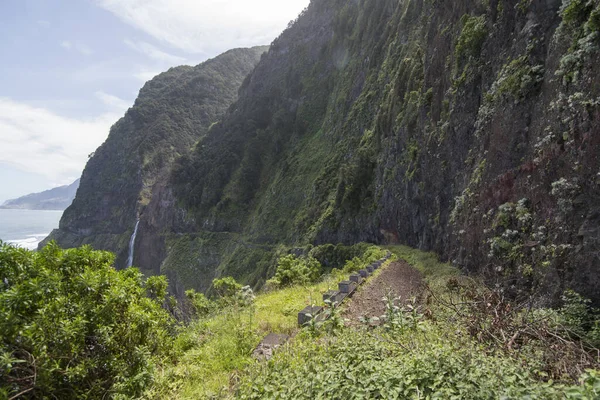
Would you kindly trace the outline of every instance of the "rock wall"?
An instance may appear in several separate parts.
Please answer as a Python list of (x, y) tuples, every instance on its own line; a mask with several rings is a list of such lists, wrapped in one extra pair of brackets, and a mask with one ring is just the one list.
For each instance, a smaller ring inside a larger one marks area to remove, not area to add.
[[(563, 0), (464, 0), (451, 2), (436, 0), (314, 0), (299, 18), (276, 40), (240, 88), (239, 97), (219, 123), (210, 128), (191, 153), (181, 156), (164, 184), (151, 186), (154, 194), (142, 212), (140, 266), (155, 272), (169, 272), (179, 290), (189, 287), (205, 290), (214, 276), (228, 274), (257, 286), (272, 269), (274, 250), (323, 243), (401, 243), (436, 251), (467, 271), (503, 286), (513, 297), (534, 292), (542, 302), (553, 302), (565, 288), (572, 288), (599, 302), (599, 164), (600, 82), (597, 78), (600, 43), (600, 4), (596, 1)], [(135, 202), (124, 194), (119, 210), (127, 210), (122, 227), (133, 225)], [(71, 233), (87, 236), (86, 227), (72, 224)]]

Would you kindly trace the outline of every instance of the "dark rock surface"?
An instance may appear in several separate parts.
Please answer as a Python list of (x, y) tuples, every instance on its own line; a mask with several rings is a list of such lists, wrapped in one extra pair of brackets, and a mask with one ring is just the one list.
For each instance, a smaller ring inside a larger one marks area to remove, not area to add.
[[(271, 252), (277, 245), (300, 246), (310, 244), (371, 242), (387, 244), (401, 243), (437, 252), (468, 272), (483, 276), (490, 284), (501, 284), (512, 297), (534, 292), (545, 303), (554, 301), (568, 287), (600, 303), (599, 277), (600, 131), (600, 28), (597, 3), (567, 2), (574, 9), (567, 13), (559, 0), (366, 1), (314, 0), (297, 21), (276, 40), (240, 88), (239, 97), (219, 123), (209, 130), (192, 152), (180, 158), (172, 175), (158, 186), (144, 181), (142, 152), (127, 157), (130, 169), (110, 170), (111, 188), (89, 185), (94, 198), (77, 200), (62, 219), (60, 235), (68, 236), (71, 243), (115, 243), (130, 234), (137, 215), (141, 216), (139, 260), (144, 270), (169, 273), (178, 287), (205, 290), (213, 277), (227, 274), (258, 287), (269, 273)], [(134, 132), (141, 117), (121, 120), (113, 130), (132, 142), (124, 132)], [(100, 159), (108, 163), (117, 151), (100, 151), (90, 162), (90, 172)], [(185, 109), (188, 90), (173, 93)], [(81, 184), (109, 178), (101, 173), (95, 179), (85, 173)], [(199, 112), (190, 106), (190, 116)]]

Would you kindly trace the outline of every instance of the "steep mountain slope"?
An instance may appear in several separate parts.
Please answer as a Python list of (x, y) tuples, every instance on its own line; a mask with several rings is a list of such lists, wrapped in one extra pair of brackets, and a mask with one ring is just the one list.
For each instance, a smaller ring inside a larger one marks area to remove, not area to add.
[(75, 197), (79, 184), (79, 178), (71, 184), (58, 187), (38, 193), (33, 193), (14, 199), (8, 200), (1, 205), (0, 208), (5, 209), (18, 209), (41, 210), (64, 210), (70, 205)]
[(213, 128), (191, 156), (183, 160), (174, 177), (176, 194), (197, 222), (197, 236), (172, 239), (178, 260), (167, 260), (166, 268), (188, 268), (189, 284), (201, 287), (215, 274), (227, 273), (257, 284), (266, 273), (269, 259), (257, 245), (368, 241), (388, 243), (398, 242), (435, 250), (469, 271), (477, 272), (517, 293), (522, 289), (538, 291), (550, 300), (569, 286), (599, 301), (599, 158), (600, 81), (598, 77), (600, 9), (598, 1), (557, 0), (499, 1), (329, 1), (313, 1), (297, 22), (277, 39), (240, 91), (240, 98), (222, 122)]
[[(136, 244), (136, 264), (149, 271), (169, 274), (178, 292), (185, 288), (207, 289), (213, 277), (227, 273), (254, 285), (260, 285), (273, 266), (274, 253), (282, 246), (297, 247), (312, 244), (365, 241), (406, 244), (434, 250), (469, 271), (479, 273), (493, 283), (503, 284), (514, 296), (524, 289), (545, 295), (542, 300), (551, 301), (568, 286), (600, 303), (600, 230), (600, 164), (599, 155), (600, 89), (598, 70), (600, 39), (600, 3), (596, 0), (463, 0), (459, 1), (419, 0), (313, 0), (296, 22), (280, 36), (241, 87), (239, 98), (218, 124), (213, 125), (191, 154), (179, 158), (171, 178), (153, 187), (154, 195), (142, 197), (140, 236)], [(120, 231), (131, 230), (135, 220), (137, 195), (124, 197), (114, 213), (126, 215)], [(91, 233), (71, 222), (75, 217), (104, 219), (103, 214), (73, 209), (63, 224), (82, 237)]]
[(170, 69), (145, 84), (132, 108), (112, 127), (108, 139), (91, 157), (82, 175), (80, 188), (72, 205), (65, 212), (61, 220), (59, 229), (52, 233), (49, 239), (55, 239), (63, 248), (89, 244), (98, 249), (109, 250), (117, 253), (117, 265), (124, 266), (127, 256), (128, 242), (140, 213), (151, 199), (153, 189), (157, 183), (165, 180), (175, 159), (189, 151), (199, 138), (205, 134), (210, 125), (218, 121), (224, 112), (237, 97), (237, 92), (243, 80), (259, 60), (266, 47), (258, 47), (250, 49), (234, 49), (194, 67), (184, 66)]

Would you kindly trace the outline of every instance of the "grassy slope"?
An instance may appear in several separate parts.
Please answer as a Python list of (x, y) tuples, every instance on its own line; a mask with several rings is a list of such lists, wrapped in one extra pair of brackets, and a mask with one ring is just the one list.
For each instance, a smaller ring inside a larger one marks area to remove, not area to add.
[(270, 332), (292, 334), (297, 331), (297, 313), (306, 306), (312, 304), (322, 304), (322, 293), (336, 286), (345, 276), (337, 274), (326, 277), (322, 282), (309, 286), (297, 286), (258, 295), (252, 307), (246, 309), (230, 308), (217, 315), (195, 321), (178, 339), (178, 345), (181, 351), (177, 364), (167, 367), (159, 373), (157, 385), (147, 394), (150, 398), (203, 398), (215, 395), (227, 396), (232, 377), (238, 376), (241, 370), (253, 363), (250, 354), (264, 336)]
[[(525, 359), (528, 353), (512, 357), (478, 343), (467, 334), (465, 327), (444, 317), (442, 310), (431, 308), (438, 319), (405, 320), (402, 326), (389, 331), (381, 328), (352, 330), (348, 328), (332, 331), (324, 329), (315, 334), (306, 330), (298, 331), (296, 326), (297, 312), (309, 304), (321, 304), (321, 294), (346, 276), (335, 271), (320, 283), (304, 287), (298, 286), (258, 295), (253, 306), (245, 309), (230, 308), (214, 316), (194, 322), (178, 339), (180, 354), (177, 364), (165, 367), (158, 376), (156, 385), (146, 394), (150, 398), (336, 398), (423, 398), (426, 394), (436, 398), (493, 398), (505, 395), (509, 398), (564, 398), (572, 391), (572, 398), (592, 398), (593, 389), (600, 393), (598, 374), (588, 377), (587, 386), (570, 387), (544, 380), (536, 359)], [(446, 279), (460, 275), (451, 265), (440, 263), (434, 253), (426, 253), (403, 246), (387, 246), (388, 250), (423, 272), (432, 290), (442, 295)], [(250, 355), (260, 339), (270, 332), (297, 334), (291, 343), (277, 353), (274, 359), (267, 363), (255, 362)]]

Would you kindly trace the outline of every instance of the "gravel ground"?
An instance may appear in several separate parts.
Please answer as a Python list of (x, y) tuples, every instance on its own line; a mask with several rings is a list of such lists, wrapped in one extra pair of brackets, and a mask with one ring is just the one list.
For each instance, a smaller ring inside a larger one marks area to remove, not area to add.
[(343, 318), (348, 319), (350, 325), (354, 325), (359, 324), (360, 317), (378, 317), (384, 314), (385, 310), (385, 305), (382, 299), (391, 292), (394, 297), (400, 296), (402, 303), (408, 302), (411, 298), (419, 296), (422, 291), (423, 278), (421, 273), (404, 261), (400, 260), (392, 263), (388, 266), (381, 270), (378, 276), (371, 278), (359, 288), (352, 298), (344, 307), (342, 311)]

